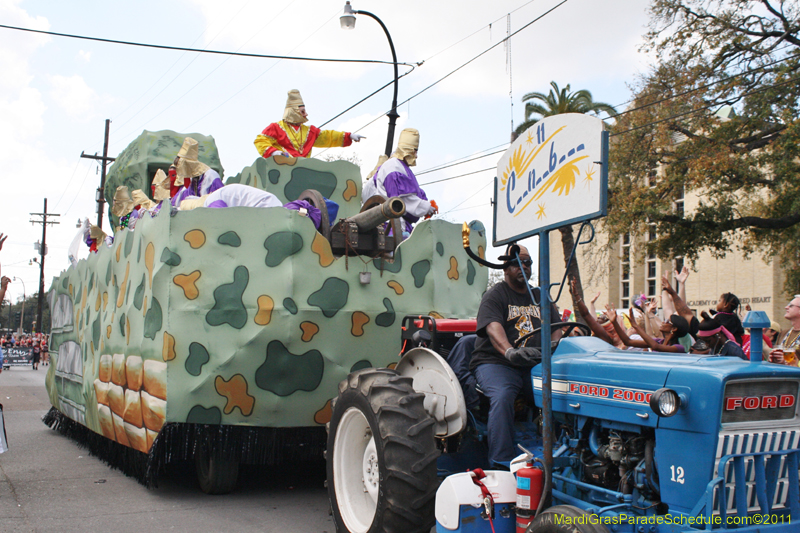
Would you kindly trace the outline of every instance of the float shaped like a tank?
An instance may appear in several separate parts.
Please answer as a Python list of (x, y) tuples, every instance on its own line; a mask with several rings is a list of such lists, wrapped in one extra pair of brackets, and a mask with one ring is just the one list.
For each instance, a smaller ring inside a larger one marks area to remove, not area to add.
[[(53, 408), (45, 421), (86, 443), (91, 450), (150, 485), (167, 462), (195, 458), (202, 487), (209, 492), (224, 492), (233, 488), (239, 464), (323, 458), (325, 430), (339, 382), (357, 368), (391, 366), (398, 360), (401, 319), (410, 314), (462, 318), (474, 316), (487, 283), (487, 270), (469, 258), (462, 247), (461, 226), (441, 220), (420, 221), (407, 239), (395, 244), (392, 231), (348, 232), (348, 223), (318, 231), (311, 219), (284, 207), (163, 210), (138, 220), (134, 230), (116, 230), (112, 246), (103, 246), (53, 279), (48, 297), (52, 313), (52, 364), (45, 381)], [(336, 221), (352, 218), (362, 210), (360, 168), (347, 162), (278, 157), (260, 158), (225, 183), (248, 185), (274, 194), (285, 204), (312, 190), (340, 205)], [(186, 135), (170, 131), (144, 132), (121, 153), (111, 168), (103, 194), (110, 204), (118, 186), (148, 191), (157, 169), (168, 170)], [(199, 143), (199, 160), (224, 175), (213, 137), (190, 133)], [(486, 244), (484, 225), (472, 221), (472, 251), (483, 257)], [(361, 254), (354, 253), (353, 239), (360, 240)]]

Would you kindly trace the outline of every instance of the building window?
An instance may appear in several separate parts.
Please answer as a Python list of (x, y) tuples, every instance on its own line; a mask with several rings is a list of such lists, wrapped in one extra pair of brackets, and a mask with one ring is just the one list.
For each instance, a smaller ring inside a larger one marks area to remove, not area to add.
[(683, 218), (684, 216), (684, 189), (685, 188), (681, 187), (678, 198), (675, 200), (676, 213), (678, 217)]
[(650, 253), (648, 256), (646, 262), (646, 275), (647, 297), (656, 297), (657, 266), (655, 254)]
[(650, 188), (654, 188), (656, 186), (657, 182), (657, 172), (654, 170), (652, 170), (648, 172), (647, 179), (647, 183)]
[(620, 277), (621, 289), (621, 308), (628, 308), (630, 304), (630, 271), (631, 265), (630, 261), (631, 243), (631, 237), (629, 233), (623, 235), (621, 246), (621, 273)]

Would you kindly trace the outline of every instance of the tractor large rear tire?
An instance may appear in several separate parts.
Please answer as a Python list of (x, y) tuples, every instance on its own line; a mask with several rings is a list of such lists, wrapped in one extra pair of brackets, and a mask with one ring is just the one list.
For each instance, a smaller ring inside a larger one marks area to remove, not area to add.
[(566, 505), (561, 505), (547, 508), (529, 524), (526, 533), (609, 533), (607, 528), (601, 524), (592, 523), (597, 520), (597, 515), (591, 515), (585, 511), (577, 507)]
[(435, 494), (439, 484), (436, 463), (439, 453), (435, 445), (434, 420), (423, 408), (424, 394), (415, 392), (412, 387), (412, 380), (387, 369), (367, 369), (350, 374), (339, 386), (339, 396), (334, 401), (328, 435), (327, 456), (328, 491), (335, 523), (338, 533), (428, 533), (435, 523), (434, 512)]

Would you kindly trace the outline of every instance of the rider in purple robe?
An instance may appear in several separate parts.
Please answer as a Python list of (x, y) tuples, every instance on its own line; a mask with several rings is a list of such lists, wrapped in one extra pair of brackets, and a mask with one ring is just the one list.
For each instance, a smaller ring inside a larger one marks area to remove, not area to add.
[(362, 203), (377, 194), (387, 197), (401, 197), (405, 203), (406, 213), (403, 217), (405, 231), (411, 232), (412, 224), (417, 222), (421, 217), (429, 218), (439, 211), (434, 201), (429, 201), (426, 194), (420, 186), (410, 167), (415, 166), (419, 143), (419, 132), (415, 129), (407, 128), (401, 132), (396, 151), (372, 173), (362, 191)]

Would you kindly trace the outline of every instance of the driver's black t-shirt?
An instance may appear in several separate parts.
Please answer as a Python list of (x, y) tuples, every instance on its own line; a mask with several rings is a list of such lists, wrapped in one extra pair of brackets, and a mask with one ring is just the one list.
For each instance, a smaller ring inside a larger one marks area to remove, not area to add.
[[(533, 305), (528, 293), (519, 293), (510, 288), (506, 282), (502, 281), (491, 288), (484, 294), (478, 311), (476, 332), (478, 336), (470, 363), (470, 370), (481, 364), (503, 364), (507, 366), (513, 366), (506, 358), (493, 347), (486, 331), (487, 326), (492, 322), (497, 322), (503, 326), (509, 341), (513, 345), (518, 338), (527, 334), (541, 326), (540, 313), (540, 307)], [(537, 332), (525, 345), (539, 348), (541, 344), (541, 334)], [(555, 305), (551, 303), (551, 323), (558, 320), (558, 311)], [(534, 298), (539, 301), (539, 288), (532, 288)]]

